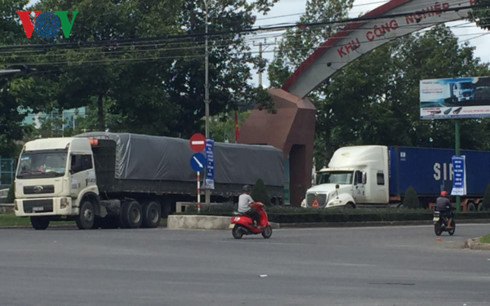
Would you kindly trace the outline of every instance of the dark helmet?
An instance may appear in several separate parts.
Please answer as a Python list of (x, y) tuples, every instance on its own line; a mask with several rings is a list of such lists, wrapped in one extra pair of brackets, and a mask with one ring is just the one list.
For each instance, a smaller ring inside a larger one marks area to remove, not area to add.
[(441, 190), (440, 196), (445, 197), (448, 195), (447, 191), (443, 190), (442, 192)]
[(251, 190), (250, 185), (244, 185), (242, 188), (243, 191), (250, 191)]

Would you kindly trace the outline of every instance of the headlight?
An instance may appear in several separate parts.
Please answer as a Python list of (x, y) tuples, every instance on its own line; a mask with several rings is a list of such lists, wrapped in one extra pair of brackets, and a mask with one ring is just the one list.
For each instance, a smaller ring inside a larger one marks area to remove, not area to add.
[(60, 201), (60, 208), (63, 209), (67, 207), (68, 207), (69, 203), (69, 202), (68, 198), (61, 198)]

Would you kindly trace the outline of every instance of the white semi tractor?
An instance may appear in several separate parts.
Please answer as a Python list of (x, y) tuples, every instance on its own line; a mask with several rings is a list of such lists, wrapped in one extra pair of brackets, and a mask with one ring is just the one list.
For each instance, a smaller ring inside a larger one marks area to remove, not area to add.
[[(335, 151), (327, 167), (317, 172), (316, 185), (308, 189), (302, 207), (332, 208), (337, 207), (354, 208), (360, 206), (377, 206), (398, 205), (402, 203), (406, 191), (410, 186), (415, 189), (422, 207), (428, 207), (430, 203), (434, 202), (441, 190), (451, 191), (454, 174), (451, 158), (454, 154), (454, 149), (423, 148), (395, 146), (367, 145), (343, 147)], [(460, 154), (466, 156), (466, 194), (462, 198), (462, 205), (470, 210), (482, 209), (483, 197), (486, 186), (490, 183), (490, 152), (482, 151), (462, 150)]]

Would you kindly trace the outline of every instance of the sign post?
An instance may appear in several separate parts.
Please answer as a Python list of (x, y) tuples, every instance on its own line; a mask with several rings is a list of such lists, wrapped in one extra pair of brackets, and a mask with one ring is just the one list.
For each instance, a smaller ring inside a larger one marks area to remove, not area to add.
[(196, 171), (197, 183), (197, 206), (198, 214), (200, 211), (200, 171), (204, 169), (204, 164), (205, 166), (206, 159), (203, 154), (199, 153), (194, 153), (191, 158), (190, 161), (191, 168), (195, 171)]
[(192, 169), (196, 171), (197, 191), (197, 210), (200, 214), (200, 203), (201, 205), (200, 196), (200, 171), (204, 169), (204, 165), (206, 164), (206, 159), (204, 155), (200, 153), (206, 146), (206, 140), (205, 136), (199, 133), (196, 133), (191, 136), (189, 142), (191, 149), (195, 152), (192, 156), (190, 160), (190, 164)]

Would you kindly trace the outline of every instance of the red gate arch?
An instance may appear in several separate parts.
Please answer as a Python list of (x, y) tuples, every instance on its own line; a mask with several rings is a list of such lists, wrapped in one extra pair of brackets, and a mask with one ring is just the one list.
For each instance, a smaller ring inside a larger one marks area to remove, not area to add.
[(369, 12), (334, 35), (325, 42), (308, 57), (287, 80), (280, 89), (270, 89), (269, 91), (275, 102), (277, 113), (270, 114), (263, 110), (254, 109), (241, 128), (239, 142), (251, 144), (269, 144), (283, 150), (284, 159), (289, 161), (290, 173), (289, 177), (290, 205), (299, 206), (311, 181), (311, 171), (313, 163), (313, 153), (315, 110), (314, 105), (305, 97), (325, 80), (353, 60), (386, 43), (397, 38), (433, 25), (466, 18), (475, 0), (442, 0), (437, 1), (417, 0), (392, 0)]
[(390, 41), (416, 31), (429, 27), (433, 25), (466, 18), (475, 0), (454, 0), (438, 1), (416, 0), (393, 0), (367, 13), (353, 23), (348, 24), (344, 29), (338, 32), (325, 42), (308, 57), (287, 80), (283, 85), (283, 89), (299, 97), (304, 97), (337, 71), (352, 61), (374, 49)]

